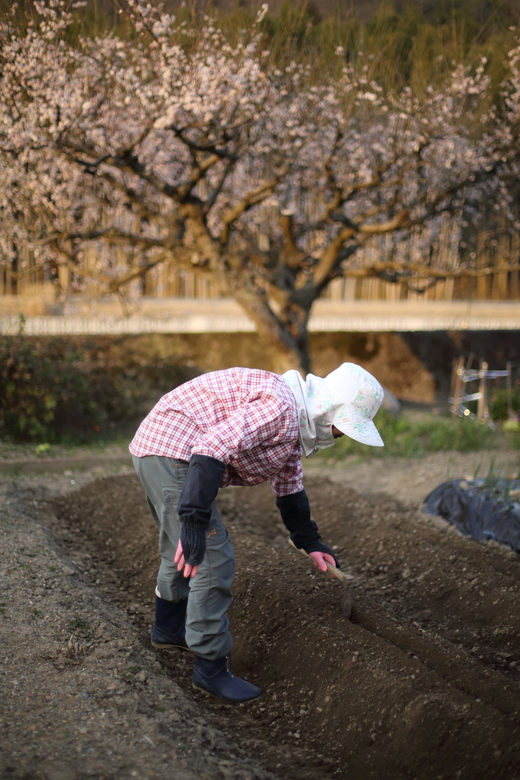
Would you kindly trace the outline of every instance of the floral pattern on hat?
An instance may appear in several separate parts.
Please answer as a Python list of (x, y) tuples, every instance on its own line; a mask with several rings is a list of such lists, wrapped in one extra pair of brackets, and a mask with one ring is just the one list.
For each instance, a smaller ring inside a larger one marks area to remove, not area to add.
[(345, 434), (358, 441), (374, 446), (383, 446), (383, 442), (372, 421), (380, 405), (384, 395), (382, 387), (376, 379), (363, 368), (352, 363), (345, 363), (323, 379), (309, 373), (305, 381), (296, 370), (286, 372), (283, 377), (293, 392), (297, 403), (300, 421), (300, 441), (307, 457), (317, 450), (332, 446), (334, 439), (332, 432), (333, 425)]

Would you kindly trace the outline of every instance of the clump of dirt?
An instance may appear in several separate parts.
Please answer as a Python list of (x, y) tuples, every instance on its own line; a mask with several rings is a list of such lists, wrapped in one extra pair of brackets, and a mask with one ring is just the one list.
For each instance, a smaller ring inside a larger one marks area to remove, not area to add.
[[(190, 688), (191, 666), (183, 654), (157, 654), (157, 659), (182, 690), (189, 690), (214, 728), (224, 728), (243, 741), (263, 768), (285, 778), (320, 778), (332, 773), (347, 778), (410, 780), (509, 778), (520, 775), (520, 590), (518, 557), (493, 543), (480, 544), (461, 536), (443, 521), (430, 520), (384, 496), (364, 496), (314, 476), (306, 485), (324, 539), (335, 548), (345, 570), (355, 576), (354, 605), (351, 623), (340, 614), (341, 585), (312, 568), (299, 553), (291, 549), (268, 486), (226, 489), (218, 498), (221, 511), (232, 536), (238, 562), (230, 620), (235, 639), (234, 670), (264, 687), (264, 696), (246, 709), (206, 702)], [(134, 475), (100, 479), (56, 501), (53, 530), (75, 554), (87, 555), (99, 589), (128, 611), (145, 644), (153, 616), (153, 591), (158, 561), (156, 530), (146, 508), (141, 485)]]

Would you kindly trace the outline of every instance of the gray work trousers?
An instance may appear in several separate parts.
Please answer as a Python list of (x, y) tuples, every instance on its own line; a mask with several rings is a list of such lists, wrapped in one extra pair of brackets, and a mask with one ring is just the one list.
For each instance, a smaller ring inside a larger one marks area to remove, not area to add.
[(177, 569), (174, 559), (180, 535), (181, 526), (177, 510), (178, 501), (186, 479), (188, 464), (178, 460), (161, 456), (132, 457), (135, 469), (145, 489), (148, 506), (159, 532), (159, 548), (161, 560), (157, 581), (157, 592), (162, 599), (176, 602), (188, 598), (186, 621), (186, 642), (193, 652), (209, 660), (215, 660), (225, 656), (231, 651), (232, 641), (226, 613), (232, 601), (231, 585), (234, 577), (235, 567), (234, 553), (228, 532), (223, 523), (214, 501), (211, 507), (211, 519), (206, 531), (206, 553), (195, 578), (185, 578)]

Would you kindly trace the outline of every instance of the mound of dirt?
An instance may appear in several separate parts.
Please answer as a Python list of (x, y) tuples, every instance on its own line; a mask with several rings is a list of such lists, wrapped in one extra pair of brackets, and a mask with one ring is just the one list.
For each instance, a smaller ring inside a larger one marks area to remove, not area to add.
[[(212, 727), (232, 733), (264, 769), (284, 778), (316, 780), (331, 774), (354, 780), (510, 779), (520, 776), (520, 590), (518, 558), (495, 543), (481, 544), (461, 536), (443, 521), (431, 520), (383, 496), (366, 497), (316, 476), (305, 483), (324, 539), (334, 547), (344, 569), (355, 577), (353, 618), (350, 623), (340, 614), (341, 585), (310, 566), (300, 554), (291, 549), (268, 486), (228, 489), (219, 495), (219, 505), (235, 547), (238, 567), (230, 616), (235, 643), (233, 654), (234, 670), (264, 688), (264, 696), (246, 708), (231, 708), (217, 702), (209, 704), (190, 689), (191, 666), (184, 654), (157, 654), (157, 659), (182, 690), (195, 698)], [(56, 501), (53, 530), (110, 600), (125, 607), (145, 644), (153, 616), (153, 592), (158, 561), (156, 530), (146, 508), (142, 487), (135, 476), (102, 478)]]

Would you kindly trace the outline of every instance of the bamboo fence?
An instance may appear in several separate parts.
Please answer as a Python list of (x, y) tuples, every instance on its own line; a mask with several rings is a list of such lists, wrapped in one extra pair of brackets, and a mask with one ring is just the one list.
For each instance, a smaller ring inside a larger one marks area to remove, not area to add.
[[(475, 251), (471, 253), (473, 269), (492, 268), (486, 275), (460, 276), (426, 280), (425, 289), (418, 288), (417, 280), (405, 279), (398, 283), (390, 282), (374, 276), (348, 276), (337, 279), (330, 284), (323, 297), (335, 301), (369, 300), (378, 301), (418, 300), (439, 301), (476, 300), (518, 300), (520, 296), (519, 270), (500, 270), (505, 265), (518, 264), (520, 243), (517, 233), (505, 231), (479, 232), (473, 244)], [(156, 298), (178, 297), (207, 299), (224, 297), (224, 293), (211, 279), (177, 268), (174, 260), (159, 265), (145, 273), (143, 277), (133, 284), (132, 294)], [(0, 295), (19, 295), (37, 292), (40, 287), (55, 282), (64, 293), (71, 292), (71, 273), (66, 265), (58, 265), (56, 273), (36, 266), (32, 250), (24, 248), (15, 264), (8, 266), (0, 261)], [(397, 241), (390, 235), (375, 238), (359, 249), (355, 256), (355, 271), (360, 272), (364, 267), (389, 259), (405, 268), (408, 263), (424, 264), (424, 241), (422, 235), (418, 233)], [(437, 271), (444, 269), (454, 271), (459, 267), (461, 260), (459, 253), (460, 225), (454, 220), (445, 222), (429, 248), (428, 267)], [(121, 248), (114, 247), (111, 251), (111, 260), (120, 267), (128, 267), (129, 255)], [(84, 289), (92, 298), (103, 293), (102, 285), (93, 278), (88, 278)], [(84, 266), (94, 268), (97, 258), (95, 246), (85, 248)], [(267, 249), (268, 241), (266, 236), (259, 236), (259, 246)]]

